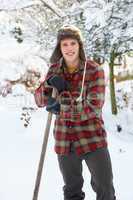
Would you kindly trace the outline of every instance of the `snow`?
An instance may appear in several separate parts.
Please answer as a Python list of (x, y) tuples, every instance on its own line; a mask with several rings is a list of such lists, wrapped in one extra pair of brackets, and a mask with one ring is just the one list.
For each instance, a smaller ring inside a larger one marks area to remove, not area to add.
[(10, 11), (15, 9), (17, 9), (15, 10), (24, 8), (29, 7), (31, 7), (35, 5), (45, 5), (43, 6), (47, 7), (55, 12), (57, 16), (58, 15), (60, 17), (64, 17), (65, 15), (65, 14), (62, 10), (57, 7), (55, 3), (51, 0), (47, 1), (49, 0), (39, 0), (41, 1), (37, 0), (0, 0), (0, 10), (6, 10)]
[[(13, 89), (13, 94), (8, 95), (6, 98), (0, 97), (0, 122), (1, 126), (0, 139), (0, 156), (1, 160), (0, 181), (0, 194), (2, 200), (24, 200), (22, 199), (28, 200), (32, 198), (37, 170), (41, 149), (47, 116), (47, 113), (44, 108), (32, 112), (32, 116), (29, 127), (25, 128), (22, 120), (20, 120), (23, 106), (27, 107), (32, 105), (36, 108), (33, 96), (26, 92), (24, 87), (17, 85)], [(133, 131), (132, 110), (128, 108), (128, 113), (126, 106), (116, 117), (111, 114), (108, 82), (106, 82), (107, 86), (106, 91), (106, 99), (103, 111), (103, 116), (105, 121), (105, 125), (108, 135), (108, 142), (113, 168), (115, 190), (118, 200), (133, 200), (132, 185), (132, 179), (133, 157), (131, 156), (133, 152)], [(54, 121), (54, 116), (52, 121), (49, 139), (42, 177), (39, 193), (39, 200), (43, 200), (45, 198), (59, 200), (63, 198), (62, 188), (63, 184), (62, 177), (59, 170), (55, 152), (54, 151), (53, 127)], [(86, 199), (95, 200), (95, 194), (90, 185), (90, 174), (84, 162), (83, 163), (83, 175), (85, 179), (83, 190), (86, 192)], [(117, 89), (123, 88), (123, 91), (132, 92), (132, 89), (128, 86), (132, 86), (132, 82), (126, 82), (117, 84)], [(116, 124), (121, 124), (123, 128), (121, 132), (117, 132)], [(105, 67), (106, 76), (108, 71)], [(130, 103), (133, 102), (131, 98)]]
[[(6, 107), (2, 106), (0, 108), (0, 120), (1, 124), (0, 141), (0, 153), (1, 163), (0, 178), (0, 194), (2, 200), (21, 200), (26, 199), (24, 200), (32, 199), (32, 197), (34, 186), (38, 163), (40, 155), (43, 138), (44, 131), (47, 118), (47, 114), (45, 109), (40, 109), (32, 114), (32, 120), (28, 128), (24, 127), (22, 122), (20, 119), (21, 109), (11, 107), (12, 103), (11, 105)], [(104, 115), (106, 128), (108, 132), (108, 138), (109, 148), (111, 156), (113, 168), (114, 176), (114, 183), (118, 199), (125, 200), (132, 200), (133, 196), (132, 189), (132, 182), (133, 174), (132, 176), (133, 159), (132, 155), (133, 149), (133, 136), (126, 133), (118, 133), (115, 129), (116, 117), (112, 117), (109, 106), (104, 109)], [(62, 191), (63, 181), (61, 175), (59, 171), (56, 155), (53, 149), (54, 145), (54, 141), (52, 133), (53, 125), (53, 120), (52, 123), (49, 139), (44, 167), (39, 194), (39, 200), (48, 199), (62, 199)], [(85, 180), (84, 186), (84, 190), (86, 193), (86, 199), (94, 200), (95, 196), (94, 192), (93, 192), (89, 183), (90, 181), (90, 175), (84, 163), (84, 169), (83, 173)], [(125, 118), (123, 117), (121, 124), (125, 123), (124, 122)], [(110, 103), (106, 102), (105, 106)], [(13, 101), (10, 96), (10, 101)], [(133, 126), (131, 126), (131, 127), (133, 131)]]
[[(0, 200), (28, 200), (32, 199), (38, 165), (47, 117), (47, 113), (44, 108), (36, 110), (36, 106), (34, 100), (33, 95), (26, 91), (25, 87), (21, 85), (15, 85), (12, 89), (12, 94), (8, 94), (6, 98), (0, 96), (0, 126), (1, 124), (0, 139)], [(117, 97), (120, 97), (120, 107), (123, 107), (117, 116), (113, 116), (111, 113), (108, 77), (109, 70), (106, 63), (104, 67), (105, 71), (107, 88), (106, 89), (106, 100), (104, 105), (103, 114), (105, 125), (108, 135), (108, 143), (111, 156), (114, 178), (114, 183), (116, 192), (117, 200), (133, 200), (133, 194), (132, 185), (133, 175), (132, 171), (133, 167), (133, 116), (133, 99), (132, 95), (133, 89), (133, 85), (132, 81), (120, 83), (116, 83)], [(42, 58), (38, 56), (39, 47), (27, 40), (19, 45), (13, 37), (9, 34), (6, 33), (12, 29), (12, 25), (9, 25), (7, 21), (4, 25), (5, 12), (2, 19), (2, 15), (0, 15), (3, 26), (0, 31), (4, 31), (4, 35), (0, 33), (0, 86), (6, 82), (2, 81), (8, 78), (13, 80), (18, 78), (22, 72), (23, 74), (26, 68), (40, 68), (44, 74), (47, 67), (46, 63)], [(50, 199), (59, 200), (63, 199), (63, 195), (62, 191), (63, 181), (58, 166), (56, 155), (54, 151), (53, 126), (54, 122), (54, 115), (50, 131), (49, 139), (40, 188), (38, 200)], [(102, 6), (101, 8), (93, 8), (95, 11), (94, 15), (89, 17), (86, 25), (89, 29), (89, 23), (94, 20), (96, 24), (100, 24), (102, 26), (105, 24), (104, 13), (109, 11), (112, 6), (112, 2), (105, 6), (105, 1), (101, 0), (100, 2)], [(90, 185), (90, 174), (84, 162), (83, 164), (84, 168), (83, 173), (85, 180), (83, 189), (86, 193), (86, 199), (95, 200), (95, 195)], [(8, 0), (4, 1), (0, 0), (0, 9), (11, 9), (33, 4), (33, 1)], [(23, 106), (27, 108), (31, 106), (35, 109), (29, 112), (32, 117), (29, 125), (26, 129), (24, 125), (24, 120), (20, 120), (23, 110), (22, 111)], [(129, 103), (128, 108), (122, 98), (123, 93), (127, 92), (129, 97)], [(52, 1), (45, 1), (57, 12), (63, 15), (57, 8)], [(81, 8), (87, 7), (86, 12), (83, 13), (87, 17), (89, 13), (88, 1), (86, 1)], [(122, 132), (117, 131), (117, 125), (122, 125)], [(73, 4), (72, 11), (77, 7)], [(113, 33), (118, 35), (118, 31)], [(132, 60), (130, 64), (132, 68)], [(121, 93), (117, 91), (121, 89)], [(38, 1), (34, 1), (35, 4)], [(47, 54), (50, 52), (44, 52)], [(131, 33), (132, 28), (130, 28)]]
[(6, 9), (7, 10), (8, 9), (9, 10), (21, 8), (26, 6), (30, 6), (37, 3), (37, 1), (29, 0), (0, 0), (0, 9)]

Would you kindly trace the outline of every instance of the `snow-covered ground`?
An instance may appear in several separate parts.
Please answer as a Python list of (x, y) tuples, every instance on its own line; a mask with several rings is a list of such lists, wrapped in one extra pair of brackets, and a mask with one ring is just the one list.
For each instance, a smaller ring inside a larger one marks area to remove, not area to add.
[[(14, 87), (12, 95), (10, 94), (5, 98), (0, 96), (0, 200), (32, 200), (38, 164), (47, 116), (45, 109), (40, 109), (32, 113), (30, 124), (27, 128), (23, 126), (23, 121), (20, 120), (22, 111), (20, 107), (33, 105), (33, 100), (25, 90), (21, 88)], [(121, 110), (117, 116), (112, 116), (110, 106), (110, 99), (107, 86), (106, 100), (103, 111), (103, 114), (105, 122), (105, 126), (108, 133), (108, 142), (112, 161), (114, 177), (114, 183), (116, 192), (117, 200), (133, 200), (133, 194), (132, 184), (133, 176), (133, 155), (132, 157), (133, 149), (133, 96), (132, 98), (133, 89), (130, 82), (126, 82), (117, 84), (117, 95)], [(46, 63), (40, 58), (36, 56), (39, 49), (37, 45), (26, 40), (25, 42), (18, 44), (14, 38), (8, 33), (10, 29), (9, 25), (4, 22), (5, 15), (0, 19), (4, 24), (3, 28), (1, 28), (0, 41), (0, 82), (7, 78), (14, 80), (24, 71), (27, 66), (34, 67), (41, 67), (45, 72)], [(56, 155), (54, 152), (54, 142), (52, 130), (53, 128), (53, 120), (52, 122), (47, 150), (47, 151), (40, 188), (38, 200), (62, 200), (63, 198), (62, 190), (63, 182), (58, 166)], [(85, 179), (84, 186), (84, 190), (86, 193), (86, 200), (95, 200), (95, 194), (92, 190), (90, 184), (90, 174), (83, 162), (84, 167), (83, 174)], [(129, 104), (127, 108), (127, 101), (123, 101), (123, 95), (128, 92), (129, 100), (128, 98)], [(6, 8), (9, 3), (9, 0), (4, 5), (4, 1), (0, 1), (1, 5), (1, 8)], [(117, 125), (122, 126), (122, 132), (117, 131)], [(23, 0), (20, 6), (28, 2), (27, 0)], [(20, 0), (16, 0), (15, 7), (16, 7)], [(9, 9), (12, 9), (13, 4), (10, 3)], [(97, 22), (102, 22), (102, 16)], [(104, 70), (108, 75), (108, 68)], [(106, 77), (106, 81), (108, 81), (108, 77)], [(53, 9), (56, 8), (52, 6)]]
[[(34, 100), (23, 86), (16, 85), (13, 88), (12, 94), (10, 94), (5, 98), (0, 96), (0, 162), (0, 200), (31, 200), (32, 198), (39, 159), (40, 155), (47, 115), (45, 109), (40, 109), (32, 113), (32, 116), (29, 127), (25, 128), (22, 120), (20, 120), (22, 111), (20, 107), (27, 106), (31, 106), (34, 104)], [(109, 148), (111, 156), (113, 168), (115, 189), (118, 200), (133, 200), (132, 182), (133, 176), (132, 170), (133, 168), (133, 159), (132, 155), (133, 151), (133, 98), (132, 96), (133, 84), (132, 81), (116, 84), (117, 95), (117, 99), (120, 109), (118, 116), (112, 116), (110, 106), (110, 98), (107, 85), (106, 94), (106, 99), (103, 111), (106, 129), (108, 133), (108, 138)], [(63, 200), (63, 195), (62, 191), (63, 181), (58, 166), (56, 155), (54, 152), (54, 140), (52, 136), (53, 122), (52, 123), (46, 157), (44, 167), (41, 183), (38, 200), (50, 199), (59, 200)], [(16, 76), (19, 71), (13, 69), (19, 69), (15, 61), (8, 71), (7, 63), (11, 60), (3, 61), (1, 57), (0, 64), (1, 62), (0, 73), (0, 81), (4, 78)], [(83, 174), (85, 178), (84, 186), (84, 190), (86, 193), (86, 200), (95, 200), (95, 194), (92, 190), (90, 184), (90, 174), (83, 162), (84, 167)], [(128, 96), (128, 107), (127, 105), (127, 101), (122, 100), (125, 94)], [(122, 126), (122, 132), (117, 131), (117, 125)], [(108, 75), (108, 69), (105, 68), (105, 74)], [(106, 83), (108, 83), (108, 76), (106, 76)], [(46, 64), (40, 63), (44, 66)]]
[[(38, 161), (40, 156), (41, 148), (47, 116), (45, 109), (40, 109), (32, 113), (32, 118), (29, 125), (26, 129), (23, 125), (23, 121), (20, 120), (21, 114), (21, 110), (18, 103), (16, 107), (14, 103), (14, 99), (17, 103), (22, 97), (20, 96), (16, 97), (12, 97), (10, 94), (7, 98), (0, 97), (0, 122), (1, 126), (0, 137), (0, 158), (1, 162), (0, 167), (0, 200), (28, 200), (32, 198), (36, 175), (38, 165)], [(130, 132), (126, 131), (128, 130), (126, 122), (127, 114), (125, 111), (121, 112), (121, 118), (119, 114), (117, 117), (111, 116), (109, 97), (107, 88), (106, 102), (104, 106), (103, 113), (106, 129), (108, 133), (108, 138), (109, 148), (111, 156), (113, 168), (114, 176), (114, 183), (118, 200), (133, 200), (132, 182), (133, 176), (132, 170), (133, 166), (133, 159), (132, 155), (133, 151), (133, 134), (130, 133), (133, 132), (133, 127), (131, 119), (129, 121)], [(63, 183), (61, 175), (59, 171), (56, 155), (53, 149), (54, 145), (54, 141), (52, 133), (53, 125), (53, 120), (52, 123), (44, 167), (40, 189), (39, 194), (39, 200), (48, 199), (52, 199), (59, 200), (63, 199), (62, 189)], [(83, 174), (85, 178), (84, 189), (86, 193), (86, 199), (95, 200), (95, 195), (91, 188), (90, 183), (90, 174), (87, 169), (83, 162), (84, 168)], [(117, 132), (116, 127), (117, 123), (124, 125), (121, 132)]]

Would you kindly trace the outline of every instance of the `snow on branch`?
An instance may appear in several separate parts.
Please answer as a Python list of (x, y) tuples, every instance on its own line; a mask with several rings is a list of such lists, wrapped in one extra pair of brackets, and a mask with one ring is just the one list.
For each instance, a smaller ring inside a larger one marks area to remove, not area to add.
[(15, 11), (22, 10), (35, 6), (35, 5), (42, 6), (42, 5), (50, 10), (59, 17), (63, 17), (64, 15), (64, 13), (54, 4), (52, 0), (46, 1), (48, 0), (27, 0), (29, 1), (25, 0), (0, 0), (0, 11)]

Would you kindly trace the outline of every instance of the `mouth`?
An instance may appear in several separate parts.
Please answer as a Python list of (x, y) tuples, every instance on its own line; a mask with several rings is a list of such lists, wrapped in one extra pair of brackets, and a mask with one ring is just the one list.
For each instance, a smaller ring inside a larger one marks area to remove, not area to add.
[(72, 52), (70, 52), (65, 54), (68, 56), (72, 56), (76, 53)]

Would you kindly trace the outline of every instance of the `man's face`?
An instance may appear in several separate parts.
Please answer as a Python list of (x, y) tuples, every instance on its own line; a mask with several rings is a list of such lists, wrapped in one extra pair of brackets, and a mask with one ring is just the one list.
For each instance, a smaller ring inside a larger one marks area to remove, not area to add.
[(70, 63), (74, 63), (75, 61), (79, 60), (79, 44), (77, 40), (75, 39), (68, 38), (66, 39), (61, 40), (61, 41), (60, 45), (62, 54), (66, 62)]

